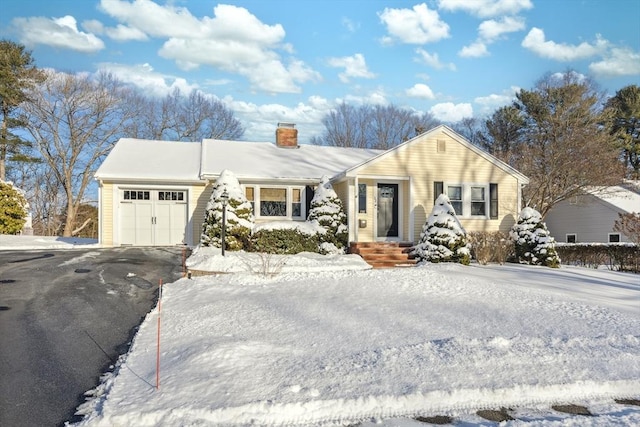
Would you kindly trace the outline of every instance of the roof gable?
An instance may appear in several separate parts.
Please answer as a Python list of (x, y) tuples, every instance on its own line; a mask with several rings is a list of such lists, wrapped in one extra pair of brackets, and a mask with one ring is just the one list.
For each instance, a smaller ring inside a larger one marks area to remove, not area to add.
[(369, 159), (344, 171), (340, 176), (354, 176), (358, 174), (360, 170), (375, 163), (383, 160), (394, 153), (404, 150), (409, 149), (416, 144), (426, 143), (426, 140), (442, 132), (479, 156), (483, 158), (507, 173), (516, 177), (523, 184), (529, 183), (529, 179), (524, 175), (504, 162), (477, 147), (472, 144), (459, 134), (445, 125), (440, 125), (432, 129), (404, 142)]

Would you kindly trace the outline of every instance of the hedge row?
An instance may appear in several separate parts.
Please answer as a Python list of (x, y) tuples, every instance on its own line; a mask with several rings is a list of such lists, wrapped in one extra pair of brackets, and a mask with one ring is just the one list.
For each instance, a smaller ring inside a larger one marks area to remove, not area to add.
[(556, 249), (564, 265), (573, 265), (596, 268), (605, 264), (609, 269), (620, 271), (640, 272), (640, 245), (632, 243), (577, 243), (573, 244), (565, 243), (556, 243)]

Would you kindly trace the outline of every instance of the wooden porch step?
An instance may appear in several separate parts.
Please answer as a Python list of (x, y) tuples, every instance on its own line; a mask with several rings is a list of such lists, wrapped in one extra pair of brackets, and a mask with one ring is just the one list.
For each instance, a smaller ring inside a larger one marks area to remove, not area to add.
[(413, 247), (413, 243), (409, 242), (351, 242), (349, 249), (350, 253), (357, 254), (361, 256), (364, 260), (374, 268), (387, 268), (411, 266), (416, 264), (416, 261), (410, 253)]

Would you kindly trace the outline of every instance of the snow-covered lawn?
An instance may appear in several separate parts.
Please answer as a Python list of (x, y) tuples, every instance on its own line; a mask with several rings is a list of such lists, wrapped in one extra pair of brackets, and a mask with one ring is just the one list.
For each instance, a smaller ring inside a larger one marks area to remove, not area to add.
[[(567, 267), (559, 269), (521, 266), (429, 264), (413, 268), (370, 270), (356, 257), (318, 257), (310, 254), (269, 260), (280, 263), (282, 273), (269, 277), (245, 271), (265, 260), (255, 255), (231, 253), (224, 259), (199, 253), (189, 260), (192, 268), (239, 271), (231, 274), (183, 279), (164, 285), (160, 309), (153, 310), (144, 321), (128, 355), (123, 356), (113, 374), (107, 374), (95, 394), (80, 410), (87, 415), (81, 426), (328, 425), (421, 425), (411, 417), (448, 414), (464, 426), (483, 421), (473, 413), (480, 408), (527, 408), (520, 419), (504, 425), (576, 425), (559, 412), (550, 418), (542, 409), (554, 403), (586, 404), (601, 416), (578, 420), (579, 425), (631, 425), (640, 423), (640, 408), (613, 404), (613, 398), (640, 398), (640, 283), (638, 275)], [(156, 389), (156, 358), (159, 311), (161, 332), (160, 389)]]

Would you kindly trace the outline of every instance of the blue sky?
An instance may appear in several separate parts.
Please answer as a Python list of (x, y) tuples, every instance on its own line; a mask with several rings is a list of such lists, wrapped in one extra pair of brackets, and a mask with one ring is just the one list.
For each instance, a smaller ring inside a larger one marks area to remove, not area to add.
[(272, 0), (225, 1), (193, 0), (3, 0), (0, 16), (0, 37), (22, 43), (31, 50), (38, 66), (69, 72), (95, 72), (106, 69), (152, 96), (162, 96), (177, 87), (187, 92), (194, 88), (223, 100), (246, 128), (244, 140), (273, 141), (277, 122), (296, 122), (302, 144), (323, 131), (321, 120), (332, 107), (343, 101), (352, 104), (389, 104), (429, 113), (448, 124), (469, 116), (482, 117), (509, 103), (518, 89), (531, 89), (544, 74), (574, 70), (595, 80), (602, 90), (611, 95), (628, 84), (640, 84), (640, 0), (439, 0), (415, 1), (393, 0)]

